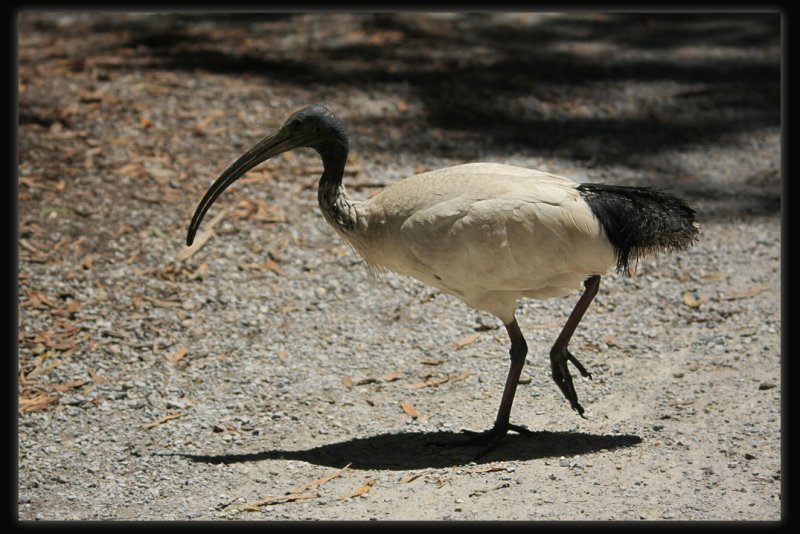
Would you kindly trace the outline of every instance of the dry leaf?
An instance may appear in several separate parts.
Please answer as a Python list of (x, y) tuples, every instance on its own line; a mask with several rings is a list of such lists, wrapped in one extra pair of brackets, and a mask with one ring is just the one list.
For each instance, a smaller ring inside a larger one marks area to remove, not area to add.
[(173, 363), (177, 362), (184, 358), (188, 353), (188, 348), (182, 345), (173, 356), (167, 356), (167, 360)]
[(444, 363), (444, 361), (442, 360), (424, 359), (419, 361), (421, 364), (426, 365), (435, 366)]
[(341, 380), (343, 385), (345, 385), (348, 389), (352, 389), (353, 385), (353, 383), (352, 378), (348, 375), (344, 375)]
[(19, 239), (19, 245), (27, 250), (36, 254), (45, 254), (40, 248), (42, 245), (37, 246), (25, 239)]
[(446, 382), (450, 380), (450, 377), (439, 377), (437, 378), (433, 378), (429, 379), (424, 383), (428, 386), (435, 386)]
[(401, 484), (402, 483), (409, 483), (423, 475), (425, 473), (417, 473), (419, 474), (415, 474), (409, 475), (400, 479)]
[(199, 278), (205, 278), (208, 268), (208, 263), (204, 262), (199, 265), (197, 270), (189, 275), (187, 279), (192, 280)]
[(366, 479), (361, 487), (354, 492), (348, 496), (342, 497), (338, 500), (344, 500), (361, 496), (369, 492), (371, 488), (375, 483), (375, 481), (371, 479)]
[(26, 398), (20, 398), (18, 403), (20, 413), (29, 413), (41, 410), (54, 403), (58, 402), (59, 397), (50, 395), (43, 393), (38, 393), (32, 397)]
[(603, 338), (603, 342), (610, 346), (618, 346), (618, 343), (615, 337), (611, 335), (608, 335)]
[(61, 392), (65, 392), (70, 390), (78, 388), (88, 383), (88, 380), (69, 380), (62, 384), (56, 384), (54, 387), (55, 390)]
[(708, 274), (701, 277), (704, 280), (713, 281), (727, 279), (730, 275), (730, 273), (724, 272), (716, 272), (714, 273)]
[(38, 176), (29, 176), (25, 177), (20, 177), (19, 182), (32, 189), (40, 189), (61, 192), (65, 190), (66, 182), (63, 178), (54, 184), (50, 183), (50, 181), (45, 182), (39, 181), (43, 179)]
[(65, 307), (53, 310), (52, 314), (68, 317), (72, 316), (80, 310), (80, 303), (76, 300), (72, 299), (68, 299)]
[(217, 109), (211, 111), (209, 115), (208, 115), (197, 123), (195, 125), (192, 129), (192, 133), (196, 135), (203, 135), (206, 133), (204, 131), (207, 127), (214, 119), (219, 117), (223, 114), (221, 110)]
[(480, 331), (455, 341), (454, 344), (456, 349), (460, 349), (470, 344), (476, 340), (481, 335)]
[(749, 298), (757, 295), (766, 288), (760, 287), (755, 287), (741, 292), (731, 294), (724, 297), (723, 296), (723, 300), (732, 300), (745, 298)]
[[(33, 343), (43, 343), (48, 348), (52, 350), (65, 351), (72, 349), (77, 345), (76, 333), (68, 333), (60, 335), (49, 330), (36, 334), (31, 340)], [(61, 340), (54, 339), (58, 337)]]
[(467, 379), (471, 374), (471, 370), (466, 370), (464, 371), (458, 375), (450, 379), (452, 381), (463, 381)]
[(31, 306), (35, 308), (42, 309), (54, 308), (57, 306), (51, 302), (46, 296), (43, 292), (25, 288), (26, 293), (29, 300), (24, 304)]
[(416, 389), (424, 387), (435, 386), (448, 381), (451, 378), (447, 377), (441, 377), (437, 378), (431, 378), (423, 382), (410, 385), (409, 388)]
[(688, 306), (693, 308), (697, 308), (702, 304), (704, 299), (694, 297), (691, 293), (687, 292), (683, 296), (683, 303)]
[[(63, 361), (58, 360), (47, 366), (38, 365), (29, 373), (26, 376), (27, 379), (32, 379), (45, 374), (54, 368), (59, 366), (63, 364)], [(48, 357), (54, 355), (52, 354), (45, 353), (40, 355), (40, 357)]]
[(287, 492), (289, 494), (297, 494), (302, 493), (307, 490), (312, 490), (342, 475), (352, 464), (348, 463), (345, 467), (335, 472), (292, 489)]
[(267, 259), (264, 265), (268, 269), (274, 272), (279, 275), (284, 275), (285, 273), (281, 267), (274, 261), (271, 259)]
[(381, 380), (388, 382), (390, 382), (396, 380), (400, 377), (402, 376), (402, 372), (398, 371), (393, 371), (381, 376)]
[(212, 427), (212, 431), (219, 433), (220, 432), (232, 432), (241, 433), (242, 431), (234, 426), (226, 423), (222, 423), (216, 424)]
[[(164, 200), (162, 196), (148, 196), (135, 192), (131, 196), (135, 199), (144, 202), (158, 205), (162, 204)], [(154, 233), (159, 236), (164, 235), (160, 228), (154, 228)]]
[(287, 355), (286, 351), (282, 351), (282, 350), (278, 352), (278, 356), (281, 361), (286, 361), (287, 357)]
[(116, 174), (132, 176), (138, 176), (143, 174), (143, 169), (140, 163), (130, 163), (125, 165), (114, 170), (113, 173)]
[(415, 419), (418, 417), (418, 412), (408, 401), (404, 401), (400, 403), (400, 405), (406, 414)]
[(32, 368), (32, 366), (21, 366), (18, 372), (18, 380), (20, 385), (24, 387), (25, 386), (29, 383), (26, 376), (26, 370)]

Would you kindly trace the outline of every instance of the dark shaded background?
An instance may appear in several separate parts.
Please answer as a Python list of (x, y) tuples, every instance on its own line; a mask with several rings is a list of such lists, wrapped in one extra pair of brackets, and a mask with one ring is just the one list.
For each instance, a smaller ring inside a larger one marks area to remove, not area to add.
[[(358, 136), (354, 144), (363, 155), (411, 154), (421, 164), (434, 157), (457, 160), (496, 159), (517, 151), (534, 157), (567, 159), (585, 167), (615, 165), (638, 171), (643, 181), (653, 181), (694, 198), (717, 197), (732, 204), (708, 211), (709, 217), (742, 209), (751, 214), (777, 214), (781, 204), (776, 159), (766, 182), (763, 175), (733, 183), (716, 183), (714, 165), (731, 165), (731, 161), (708, 162), (707, 176), (679, 177), (668, 163), (654, 164), (653, 156), (673, 151), (710, 149), (738, 138), (780, 127), (780, 14), (693, 13), (689, 14), (585, 14), (531, 21), (528, 14), (509, 15), (463, 14), (441, 18), (410, 14), (304, 16), (289, 14), (184, 14), (128, 18), (111, 14), (86, 19), (89, 38), (99, 42), (83, 49), (87, 61), (94, 55), (120, 55), (130, 60), (95, 66), (111, 76), (134, 72), (204, 73), (251, 80), (253, 84), (300, 90), (321, 101), (356, 89), (384, 95), (388, 106), (402, 100), (414, 106), (406, 114), (360, 115), (357, 105), (347, 110), (346, 122)], [(52, 124), (47, 110), (23, 97), (20, 102), (20, 124)], [(58, 26), (49, 20), (30, 20), (30, 29), (58, 33)], [(279, 120), (294, 109), (286, 102), (273, 120)], [(75, 69), (81, 69), (82, 54), (69, 53)], [(750, 197), (745, 206), (735, 200), (738, 195)]]

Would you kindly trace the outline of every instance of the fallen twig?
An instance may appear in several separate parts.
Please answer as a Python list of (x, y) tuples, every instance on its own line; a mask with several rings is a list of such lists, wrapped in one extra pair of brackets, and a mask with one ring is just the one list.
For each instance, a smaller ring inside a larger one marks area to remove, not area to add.
[(299, 486), (288, 491), (287, 494), (299, 494), (305, 491), (315, 489), (324, 484), (342, 475), (352, 464), (348, 463), (346, 466), (331, 474)]
[(176, 419), (187, 414), (184, 412), (179, 413), (167, 415), (152, 422), (142, 425), (142, 429), (150, 429), (159, 426), (164, 423), (173, 419)]
[(232, 207), (226, 207), (212, 219), (208, 223), (203, 231), (199, 232), (195, 237), (194, 243), (190, 246), (182, 249), (177, 253), (176, 258), (179, 261), (184, 261), (192, 256), (208, 241), (213, 234), (213, 227), (223, 219), (228, 214)]

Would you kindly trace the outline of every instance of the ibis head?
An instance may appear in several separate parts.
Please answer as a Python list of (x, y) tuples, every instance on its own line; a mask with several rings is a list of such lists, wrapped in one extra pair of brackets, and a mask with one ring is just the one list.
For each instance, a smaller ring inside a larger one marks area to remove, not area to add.
[(187, 235), (187, 246), (191, 246), (201, 222), (207, 211), (224, 190), (254, 167), (261, 163), (282, 153), (296, 148), (305, 147), (315, 149), (321, 156), (328, 167), (327, 163), (341, 162), (342, 171), (348, 148), (348, 143), (343, 124), (323, 105), (312, 105), (296, 111), (286, 120), (281, 128), (264, 138), (229, 166), (217, 179), (208, 190), (200, 202), (193, 216)]

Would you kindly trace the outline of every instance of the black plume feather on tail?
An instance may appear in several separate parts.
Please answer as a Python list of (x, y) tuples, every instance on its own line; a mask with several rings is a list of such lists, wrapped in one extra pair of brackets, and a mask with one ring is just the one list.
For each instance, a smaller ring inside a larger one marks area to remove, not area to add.
[(617, 259), (617, 271), (623, 274), (628, 274), (629, 262), (651, 253), (685, 249), (697, 240), (699, 232), (695, 210), (682, 200), (656, 188), (620, 186), (590, 183), (579, 184), (577, 189), (605, 230), (608, 238), (614, 248)]

